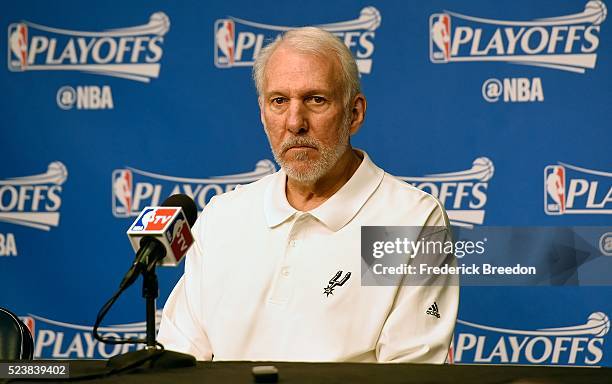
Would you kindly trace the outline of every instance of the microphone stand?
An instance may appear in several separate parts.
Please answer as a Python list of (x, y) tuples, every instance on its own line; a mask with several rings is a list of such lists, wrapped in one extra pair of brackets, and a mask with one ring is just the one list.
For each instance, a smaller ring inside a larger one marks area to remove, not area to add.
[(142, 295), (146, 301), (146, 333), (147, 349), (157, 349), (156, 336), (156, 300), (158, 296), (159, 289), (158, 288), (158, 280), (155, 271), (155, 267), (150, 271), (145, 271), (143, 274), (143, 288)]
[(163, 346), (156, 341), (156, 300), (159, 294), (158, 281), (156, 273), (156, 264), (154, 261), (149, 268), (144, 268), (142, 272), (143, 278), (143, 284), (142, 295), (146, 301), (146, 348), (144, 349), (130, 352), (110, 358), (107, 363), (107, 367), (117, 370), (122, 370), (139, 366), (147, 362), (150, 369), (157, 368), (166, 369), (184, 367), (191, 367), (196, 365), (195, 357), (191, 355), (163, 349)]

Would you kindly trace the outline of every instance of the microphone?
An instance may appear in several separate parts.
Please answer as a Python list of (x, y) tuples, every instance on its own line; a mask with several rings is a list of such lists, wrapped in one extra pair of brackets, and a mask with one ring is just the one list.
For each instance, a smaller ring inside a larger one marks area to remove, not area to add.
[[(196, 361), (193, 356), (176, 352), (164, 350), (163, 345), (156, 341), (156, 328), (155, 323), (156, 301), (159, 291), (155, 268), (157, 264), (171, 266), (178, 265), (194, 241), (190, 228), (195, 223), (197, 216), (197, 209), (193, 200), (186, 195), (176, 194), (165, 200), (160, 207), (145, 207), (126, 233), (136, 253), (134, 262), (122, 281), (119, 289), (99, 311), (92, 331), (95, 339), (104, 343), (115, 344), (128, 344), (145, 343), (147, 348), (115, 356), (106, 363), (111, 369), (111, 373), (133, 368), (149, 362), (150, 367), (179, 367), (196, 366)], [(123, 292), (138, 278), (139, 274), (143, 274), (143, 287), (142, 294), (146, 301), (146, 339), (118, 339), (110, 337), (103, 337), (98, 333), (98, 329), (109, 310)]]
[(197, 208), (193, 200), (185, 194), (175, 194), (166, 199), (160, 207), (145, 207), (127, 231), (128, 236), (133, 248), (137, 252), (134, 262), (122, 281), (120, 286), (122, 290), (134, 283), (140, 273), (144, 271), (150, 271), (158, 264), (164, 266), (174, 266), (178, 265), (194, 241), (190, 228), (195, 223), (197, 216)]

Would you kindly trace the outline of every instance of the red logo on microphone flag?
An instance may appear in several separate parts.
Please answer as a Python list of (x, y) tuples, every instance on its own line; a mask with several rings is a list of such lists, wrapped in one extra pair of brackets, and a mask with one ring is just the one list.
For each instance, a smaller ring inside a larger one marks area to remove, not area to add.
[(179, 218), (175, 223), (172, 233), (171, 247), (173, 251), (174, 256), (177, 262), (183, 257), (191, 245), (193, 244), (194, 240), (191, 232), (189, 226), (185, 220)]

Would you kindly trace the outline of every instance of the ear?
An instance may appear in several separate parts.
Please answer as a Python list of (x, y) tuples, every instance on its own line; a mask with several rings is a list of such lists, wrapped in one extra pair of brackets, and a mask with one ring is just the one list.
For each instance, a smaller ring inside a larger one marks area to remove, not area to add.
[(350, 134), (353, 135), (357, 132), (365, 120), (365, 116), (367, 107), (367, 101), (365, 97), (362, 93), (358, 93), (354, 98), (351, 105), (351, 113)]

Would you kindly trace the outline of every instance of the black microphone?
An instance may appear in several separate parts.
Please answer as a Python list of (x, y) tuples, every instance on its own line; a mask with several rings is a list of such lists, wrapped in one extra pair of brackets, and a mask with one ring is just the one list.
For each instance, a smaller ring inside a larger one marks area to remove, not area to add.
[(197, 218), (197, 208), (193, 200), (185, 194), (176, 194), (167, 198), (160, 207), (145, 207), (138, 217), (127, 231), (128, 236), (136, 253), (135, 259), (131, 267), (120, 284), (120, 288), (124, 289), (134, 283), (140, 273), (144, 271), (151, 271), (157, 264), (167, 266), (174, 266), (178, 265), (194, 241), (190, 230)]
[[(157, 264), (174, 266), (178, 264), (194, 241), (190, 228), (195, 223), (197, 216), (197, 208), (192, 199), (186, 195), (179, 194), (171, 196), (159, 207), (146, 207), (131, 226), (127, 232), (133, 247), (137, 253), (133, 264), (121, 283), (120, 288), (98, 313), (93, 329), (93, 334), (95, 339), (104, 343), (115, 344), (126, 344), (145, 343), (148, 348), (115, 356), (107, 361), (107, 366), (112, 368), (112, 372), (116, 372), (142, 365), (146, 362), (150, 362), (150, 367), (156, 366), (165, 367), (180, 367), (195, 366), (196, 361), (193, 356), (171, 351), (164, 350), (162, 345), (156, 341), (156, 328), (155, 324), (156, 304), (156, 299), (159, 293), (158, 282), (155, 269)], [(146, 339), (120, 339), (103, 337), (98, 333), (98, 329), (107, 313), (118, 298), (138, 277), (142, 272), (143, 278), (143, 296), (146, 300)]]

